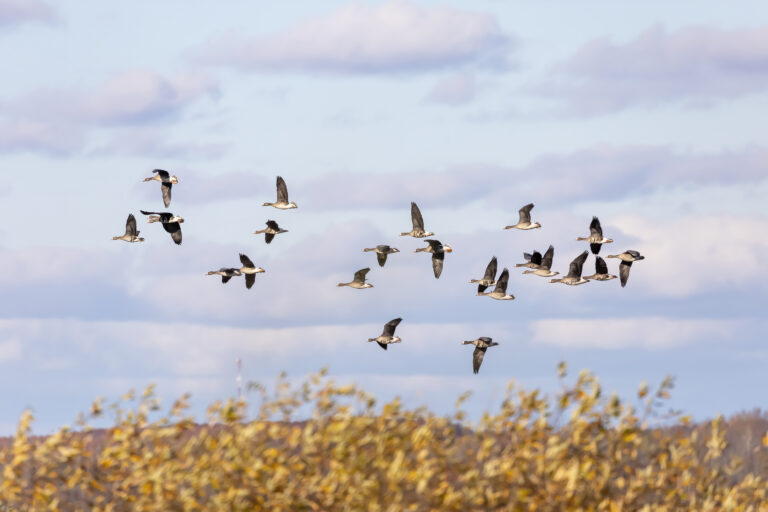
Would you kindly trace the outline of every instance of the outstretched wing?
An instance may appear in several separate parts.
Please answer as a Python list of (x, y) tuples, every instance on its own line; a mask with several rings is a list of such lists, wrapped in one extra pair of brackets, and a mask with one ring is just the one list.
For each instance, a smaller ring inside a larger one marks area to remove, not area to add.
[(266, 223), (267, 227), (271, 229), (277, 231), (279, 230), (279, 227), (276, 221), (272, 220), (268, 220)]
[(169, 182), (161, 182), (161, 189), (163, 201), (165, 206), (168, 207), (171, 202), (171, 192), (172, 184)]
[(402, 318), (397, 318), (388, 322), (384, 327), (382, 334), (382, 336), (389, 337), (393, 337), (396, 328), (402, 320)]
[(622, 261), (620, 264), (619, 271), (621, 286), (625, 287), (628, 279), (632, 262), (628, 262)]
[(387, 259), (387, 254), (385, 253), (377, 253), (377, 257), (378, 263), (382, 268), (384, 266)]
[(608, 273), (608, 269), (607, 264), (603, 258), (598, 256), (596, 258), (595, 264), (596, 274), (606, 274)]
[(274, 239), (275, 235), (271, 233), (265, 233), (265, 241), (268, 245)]
[(590, 246), (591, 252), (596, 255), (599, 254), (602, 244), (598, 243), (591, 243)]
[(593, 218), (590, 224), (590, 234), (594, 236), (598, 236), (602, 238), (603, 234), (599, 219), (595, 216), (593, 216)]
[(548, 270), (551, 269), (552, 263), (553, 263), (554, 247), (550, 245), (541, 260), (540, 267)]
[(366, 275), (370, 270), (370, 268), (365, 268), (357, 271), (354, 275), (353, 281), (362, 283), (365, 282), (366, 276)]
[(569, 270), (568, 277), (581, 278), (583, 265), (588, 255), (588, 251), (584, 251), (572, 261), (569, 266)]
[(144, 215), (161, 215), (161, 213), (157, 212), (147, 212), (149, 211), (140, 210), (140, 212)]
[(416, 230), (424, 230), (424, 223), (422, 215), (418, 207), (415, 202), (411, 202), (411, 213), (413, 229)]
[(443, 253), (444, 251), (443, 244), (438, 240), (430, 239), (426, 239), (428, 240), (425, 240), (429, 245), (433, 253)]
[(286, 184), (282, 177), (278, 176), (276, 181), (277, 195), (277, 202), (283, 202), (288, 203), (288, 193)]
[(377, 342), (378, 344), (382, 349), (387, 350), (387, 344), (381, 343), (382, 342)]
[(169, 177), (169, 172), (161, 169), (155, 169), (151, 172), (158, 174), (162, 180), (168, 180), (170, 176)]
[(494, 255), (486, 268), (484, 276), (484, 280), (494, 280), (497, 272), (497, 259)]
[(542, 256), (540, 252), (536, 251), (535, 250), (531, 256), (530, 261), (530, 262), (536, 265), (540, 265), (542, 262)]
[(173, 223), (164, 223), (162, 224), (165, 230), (170, 233), (173, 240), (178, 246), (182, 243), (182, 233), (181, 228), (179, 223), (175, 222)]
[(255, 266), (248, 256), (244, 254), (240, 253), (239, 256), (241, 263), (244, 267), (251, 268), (255, 268)]
[(233, 276), (229, 275), (225, 275), (223, 276), (222, 277), (222, 283), (226, 284), (231, 278)]
[(476, 375), (478, 373), (484, 357), (487, 347), (476, 347), (473, 352), (473, 370)]
[(441, 249), (441, 251), (433, 253), (432, 258), (432, 262), (433, 270), (435, 278), (439, 278), (442, 272), (443, 268), (445, 254)]
[(499, 292), (506, 294), (506, 290), (508, 285), (509, 273), (508, 269), (504, 268), (496, 283), (494, 291)]
[(128, 217), (126, 223), (126, 234), (130, 236), (138, 236), (137, 224), (134, 216), (131, 212)]
[(533, 202), (522, 207), (519, 211), (519, 219), (520, 223), (530, 223), (531, 219), (530, 212), (534, 206)]
[(245, 282), (247, 289), (250, 289), (253, 285), (255, 283), (255, 279), (256, 275), (254, 274), (245, 274)]

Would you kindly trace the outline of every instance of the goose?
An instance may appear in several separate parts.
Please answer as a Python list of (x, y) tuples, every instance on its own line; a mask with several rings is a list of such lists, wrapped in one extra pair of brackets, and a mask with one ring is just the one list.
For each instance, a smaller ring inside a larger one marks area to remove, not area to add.
[(534, 270), (529, 269), (524, 271), (523, 274), (532, 274), (543, 277), (552, 277), (557, 275), (560, 273), (551, 270), (552, 260), (553, 262), (554, 249), (552, 245), (550, 245), (542, 258), (539, 266)]
[(265, 202), (262, 206), (271, 206), (280, 209), (292, 209), (297, 208), (297, 204), (293, 201), (289, 202), (288, 197), (287, 187), (285, 182), (281, 176), (277, 176), (276, 184), (277, 194), (277, 201), (273, 203)]
[(500, 345), (498, 343), (492, 341), (492, 338), (488, 337), (481, 337), (474, 340), (463, 341), (462, 345), (470, 344), (475, 346), (473, 353), (473, 368), (474, 374), (478, 374), (481, 365), (487, 348)]
[(409, 236), (417, 238), (424, 238), (435, 235), (434, 233), (425, 231), (423, 218), (419, 209), (415, 202), (411, 202), (411, 209), (412, 225), (413, 229), (409, 232), (404, 232), (399, 235), (402, 236)]
[(399, 343), (402, 341), (400, 337), (394, 335), (395, 330), (396, 328), (402, 320), (402, 318), (396, 318), (385, 324), (381, 335), (376, 338), (370, 338), (366, 341), (371, 342), (376, 341), (382, 349), (387, 350), (387, 345), (393, 343)]
[(515, 299), (514, 295), (508, 294), (506, 292), (509, 276), (509, 272), (507, 268), (504, 268), (499, 278), (496, 282), (495, 288), (491, 293), (480, 292), (476, 295), (485, 295), (497, 300), (513, 300)]
[(366, 274), (370, 271), (370, 268), (365, 268), (359, 270), (355, 273), (352, 281), (347, 283), (338, 283), (337, 287), (347, 286), (358, 289), (372, 288), (373, 285), (365, 282), (366, 278)]
[(241, 273), (245, 275), (245, 280), (246, 288), (249, 289), (252, 287), (255, 282), (255, 278), (257, 273), (264, 273), (265, 271), (263, 268), (255, 266), (248, 256), (244, 254), (240, 253), (239, 256), (242, 266), (239, 270)]
[(617, 255), (608, 255), (607, 258), (617, 258), (621, 260), (619, 271), (621, 286), (625, 288), (629, 275), (632, 262), (644, 259), (645, 257), (635, 250), (627, 250)]
[(207, 275), (220, 275), (223, 284), (225, 284), (233, 277), (242, 275), (241, 270), (234, 268), (220, 268), (219, 270), (211, 271), (207, 272)]
[(524, 258), (526, 261), (526, 263), (515, 264), (515, 267), (526, 267), (535, 269), (539, 267), (542, 260), (542, 256), (540, 252), (534, 250), (532, 254), (524, 253)]
[(442, 244), (439, 240), (427, 239), (426, 241), (429, 245), (425, 247), (417, 249), (413, 252), (426, 252), (432, 254), (432, 265), (435, 278), (439, 278), (442, 272), (445, 253), (448, 252), (452, 252), (452, 248), (446, 244)]
[(169, 206), (171, 202), (171, 189), (173, 184), (178, 184), (178, 180), (176, 176), (170, 176), (167, 171), (160, 169), (155, 169), (152, 171), (156, 175), (144, 179), (144, 182), (153, 181), (157, 181), (161, 182), (161, 188), (162, 196), (165, 207)]
[(596, 280), (605, 281), (617, 278), (617, 276), (609, 274), (607, 265), (604, 259), (600, 256), (596, 256), (595, 267), (595, 274), (588, 276), (583, 277), (588, 280)]
[(397, 248), (393, 248), (387, 245), (378, 245), (374, 248), (364, 248), (362, 252), (370, 252), (372, 251), (376, 253), (379, 266), (382, 267), (385, 265), (387, 259), (387, 255), (401, 252)]
[(284, 233), (289, 231), (279, 227), (276, 221), (272, 220), (268, 220), (266, 223), (267, 227), (266, 229), (260, 230), (255, 231), (254, 234), (265, 234), (265, 243), (270, 244), (276, 234)]
[(136, 220), (133, 214), (129, 214), (126, 223), (125, 234), (121, 236), (115, 236), (111, 239), (116, 240), (122, 240), (128, 242), (143, 242), (144, 238), (139, 237), (140, 231), (137, 230)]
[(565, 284), (573, 286), (583, 284), (589, 281), (581, 277), (583, 264), (588, 256), (588, 251), (585, 250), (570, 263), (568, 274), (564, 278), (556, 279), (551, 279), (549, 283), (555, 283), (559, 282)]
[(601, 245), (607, 243), (612, 243), (614, 240), (603, 237), (603, 232), (598, 217), (594, 216), (590, 224), (590, 237), (577, 237), (576, 241), (587, 241), (590, 243), (590, 247), (593, 254), (597, 255), (601, 249)]
[(530, 203), (520, 208), (519, 213), (519, 220), (517, 224), (507, 226), (503, 229), (513, 229), (527, 230), (539, 228), (541, 227), (541, 224), (537, 222), (533, 223), (531, 220), (530, 212), (534, 207), (534, 203)]
[(473, 279), (468, 282), (471, 283), (478, 283), (478, 293), (484, 292), (487, 287), (492, 286), (496, 284), (497, 263), (497, 259), (494, 255), (486, 267), (485, 273), (482, 279), (478, 280)]
[(179, 224), (184, 222), (183, 218), (168, 212), (149, 212), (140, 210), (141, 213), (149, 216), (148, 223), (161, 222), (163, 227), (171, 236), (174, 242), (179, 246), (182, 242), (182, 232)]

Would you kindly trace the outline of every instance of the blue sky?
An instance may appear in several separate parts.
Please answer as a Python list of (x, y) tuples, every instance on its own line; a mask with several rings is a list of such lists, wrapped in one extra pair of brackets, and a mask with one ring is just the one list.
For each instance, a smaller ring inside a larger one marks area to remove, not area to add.
[[(34, 408), (39, 433), (69, 422), (98, 395), (113, 397), (155, 381), (166, 402), (189, 390), (197, 407), (235, 393), (235, 357), (242, 356), (244, 379), (270, 383), (282, 369), (297, 380), (327, 364), (336, 380), (357, 382), (386, 399), (399, 393), (407, 403), (447, 411), (460, 391), (474, 389), (473, 411), (493, 405), (510, 379), (553, 391), (558, 360), (597, 372), (606, 387), (629, 397), (641, 381), (658, 382), (668, 373), (678, 377), (673, 404), (700, 418), (765, 406), (768, 273), (761, 261), (768, 248), (768, 150), (765, 145), (768, 74), (768, 6), (756, 0), (727, 5), (651, 1), (629, 7), (606, 1), (338, 1), (273, 4), (230, 1), (224, 8), (197, 1), (136, 2), (120, 5), (91, 1), (0, 0), (0, 61), (6, 71), (0, 85), (0, 301), (0, 384), (4, 391), (0, 433), (10, 433), (24, 408)], [(521, 261), (523, 251), (555, 245), (555, 269), (562, 272), (581, 250), (592, 214), (600, 216), (606, 235), (616, 240), (604, 253), (633, 248), (645, 254), (624, 290), (614, 281), (569, 288), (512, 270), (509, 289), (518, 300), (503, 303), (476, 297), (467, 281), (480, 275), (493, 254), (505, 268)], [(170, 210), (185, 217), (183, 245), (177, 248), (159, 227), (146, 224), (138, 209), (163, 210), (157, 184), (141, 182), (156, 167), (179, 176)], [(412, 253), (423, 242), (396, 236), (410, 228), (409, 201), (420, 204), (428, 228), (453, 247), (440, 280), (432, 278), (427, 255)], [(240, 251), (266, 270), (249, 291), (237, 280), (225, 286), (204, 272), (236, 263)], [(402, 343), (385, 352), (363, 341), (399, 315)], [(489, 351), (480, 374), (471, 375), (471, 350), (460, 341), (486, 335), (502, 344)], [(260, 205), (274, 198), (274, 178), (283, 175), (299, 209), (280, 213)], [(527, 232), (502, 231), (528, 201), (543, 229)], [(113, 242), (130, 211), (138, 216), (145, 244)], [(389, 242), (401, 250), (381, 270), (362, 248)], [(269, 245), (252, 234), (270, 217), (291, 231)], [(334, 286), (367, 265), (374, 288), (360, 291)]]

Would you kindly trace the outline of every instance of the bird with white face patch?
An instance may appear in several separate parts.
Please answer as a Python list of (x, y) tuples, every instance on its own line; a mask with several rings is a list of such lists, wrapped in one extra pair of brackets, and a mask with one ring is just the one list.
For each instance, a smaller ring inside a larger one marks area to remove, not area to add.
[(402, 341), (400, 337), (394, 335), (395, 330), (396, 328), (402, 320), (402, 318), (396, 318), (385, 324), (381, 335), (375, 338), (370, 338), (366, 341), (371, 342), (376, 341), (382, 349), (387, 350), (387, 344), (399, 343)]
[(478, 294), (484, 292), (488, 287), (496, 284), (497, 262), (497, 258), (493, 256), (486, 268), (483, 278), (479, 280), (472, 279), (468, 282), (471, 284), (476, 283), (479, 285), (477, 290)]

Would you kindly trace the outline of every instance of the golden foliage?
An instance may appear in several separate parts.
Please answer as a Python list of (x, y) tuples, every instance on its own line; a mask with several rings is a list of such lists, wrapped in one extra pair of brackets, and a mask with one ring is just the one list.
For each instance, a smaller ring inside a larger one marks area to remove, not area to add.
[[(404, 510), (679, 511), (753, 511), (768, 510), (767, 465), (747, 474), (739, 458), (728, 452), (727, 425), (721, 417), (704, 426), (692, 427), (688, 417), (660, 417), (657, 412), (673, 385), (667, 378), (654, 393), (643, 383), (638, 393), (637, 407), (612, 395), (605, 397), (596, 378), (585, 371), (552, 398), (510, 385), (498, 411), (470, 426), (460, 408), (469, 395), (460, 396), (455, 416), (437, 416), (424, 408), (408, 410), (396, 399), (377, 408), (374, 398), (355, 386), (336, 384), (321, 371), (294, 389), (281, 377), (272, 396), (262, 386), (253, 386), (260, 398), (256, 413), (248, 419), (246, 403), (230, 400), (210, 406), (207, 425), (198, 425), (187, 415), (188, 395), (178, 399), (164, 417), (150, 421), (151, 412), (159, 409), (152, 387), (137, 398), (132, 392), (110, 408), (116, 416), (114, 426), (104, 431), (90, 430), (82, 419), (78, 433), (64, 429), (46, 438), (30, 438), (31, 413), (23, 414), (13, 442), (0, 450), (0, 506), (2, 510), (185, 511), (220, 510), (324, 511), (343, 510), (400, 511)], [(104, 404), (97, 399), (89, 416), (104, 415)], [(756, 435), (754, 451), (763, 450), (762, 440)], [(557, 373), (565, 380), (567, 367), (561, 363)], [(664, 427), (647, 425), (653, 419), (665, 421)], [(124, 402), (139, 400), (133, 408), (125, 408)], [(308, 420), (292, 422), (300, 414)]]

